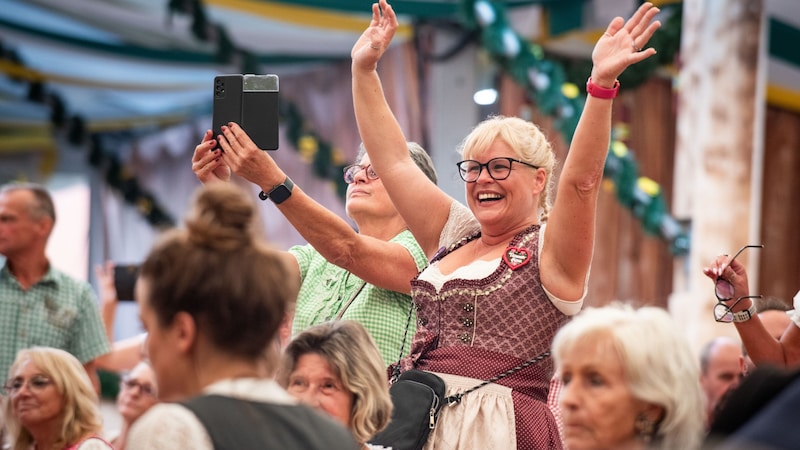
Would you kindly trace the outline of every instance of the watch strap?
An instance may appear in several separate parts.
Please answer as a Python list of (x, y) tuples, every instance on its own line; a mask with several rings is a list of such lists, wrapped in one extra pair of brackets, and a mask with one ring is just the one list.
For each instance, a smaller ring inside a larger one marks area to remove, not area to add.
[(755, 315), (757, 311), (755, 302), (751, 301), (751, 306), (744, 310), (736, 312), (732, 312), (732, 321), (736, 323), (748, 321)]
[(591, 77), (587, 81), (586, 88), (587, 94), (593, 97), (603, 99), (612, 99), (616, 97), (618, 93), (620, 88), (620, 84), (618, 80), (615, 80), (614, 86), (611, 88), (605, 88), (598, 85), (594, 83)]
[[(287, 176), (283, 182), (277, 185), (273, 186), (269, 193), (265, 193), (263, 190), (258, 194), (260, 199), (263, 201), (265, 201), (270, 198), (274, 203), (279, 204), (286, 200), (290, 196), (293, 189), (294, 185), (293, 181)], [(272, 196), (276, 191), (283, 187), (289, 195), (283, 198), (277, 200)]]

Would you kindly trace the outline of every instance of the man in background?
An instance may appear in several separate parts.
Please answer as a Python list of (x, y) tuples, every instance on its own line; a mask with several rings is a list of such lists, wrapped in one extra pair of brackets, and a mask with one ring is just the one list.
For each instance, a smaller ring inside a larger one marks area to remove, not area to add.
[(0, 270), (0, 374), (5, 379), (18, 350), (34, 346), (43, 346), (59, 348), (71, 353), (83, 363), (98, 392), (99, 382), (94, 365), (95, 359), (109, 352), (110, 348), (99, 313), (93, 290), (89, 284), (75, 279), (51, 266), (45, 254), (46, 245), (55, 223), (56, 215), (51, 195), (44, 187), (31, 183), (14, 183), (0, 186), (0, 253), (7, 259)]
[(732, 338), (725, 336), (720, 336), (709, 341), (702, 349), (700, 355), (700, 383), (706, 399), (706, 423), (709, 425), (720, 400), (728, 390), (737, 387), (744, 373), (744, 363), (741, 344)]

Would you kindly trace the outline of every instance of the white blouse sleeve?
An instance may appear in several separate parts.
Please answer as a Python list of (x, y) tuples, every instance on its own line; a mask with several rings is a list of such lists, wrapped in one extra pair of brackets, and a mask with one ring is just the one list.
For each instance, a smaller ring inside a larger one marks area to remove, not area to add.
[(787, 314), (790, 318), (795, 324), (796, 326), (800, 327), (800, 291), (795, 295), (793, 299), (793, 303), (794, 309), (787, 311)]
[(448, 248), (463, 238), (471, 235), (480, 230), (480, 225), (470, 210), (464, 205), (459, 202), (454, 200), (451, 204), (449, 216), (440, 234), (439, 244), (440, 248)]

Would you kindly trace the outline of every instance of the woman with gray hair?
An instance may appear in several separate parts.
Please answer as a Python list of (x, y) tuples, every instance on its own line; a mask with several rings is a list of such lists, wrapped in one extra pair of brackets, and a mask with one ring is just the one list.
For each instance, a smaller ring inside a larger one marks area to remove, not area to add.
[(364, 445), (377, 433), (386, 427), (391, 417), (392, 402), (389, 394), (385, 370), (374, 341), (360, 323), (348, 320), (328, 322), (313, 326), (296, 336), (285, 349), (278, 380), (291, 394), (303, 402), (328, 414), (350, 429), (357, 441)]
[[(343, 176), (348, 186), (345, 204), (347, 215), (355, 222), (357, 229), (310, 197), (286, 175), (267, 152), (260, 150), (239, 125), (232, 123), (222, 127), (218, 149), (211, 130), (207, 131), (202, 142), (196, 147), (192, 162), (193, 171), (201, 182), (228, 181), (232, 172), (260, 187), (262, 200), (270, 199), (309, 244), (291, 247), (289, 251), (296, 263), (291, 268), (301, 285), (292, 323), (292, 334), (296, 334), (313, 325), (333, 319), (350, 319), (362, 323), (375, 341), (382, 356), (384, 366), (397, 359), (398, 355), (408, 353), (410, 343), (404, 341), (407, 319), (411, 306), (410, 281), (427, 263), (427, 258), (390, 200), (379, 174), (374, 170), (362, 144), (355, 164), (345, 167)], [(406, 146), (410, 157), (432, 183), (438, 180), (431, 159), (421, 146), (407, 141)], [(383, 263), (391, 263), (392, 269), (388, 271)]]
[(560, 412), (563, 418), (565, 446), (571, 450), (594, 449), (681, 449), (690, 450), (699, 448), (704, 430), (703, 401), (698, 379), (699, 371), (688, 342), (666, 311), (656, 307), (633, 308), (629, 305), (613, 304), (599, 308), (588, 308), (559, 330), (554, 339), (552, 349), (557, 375), (563, 384), (559, 399)]

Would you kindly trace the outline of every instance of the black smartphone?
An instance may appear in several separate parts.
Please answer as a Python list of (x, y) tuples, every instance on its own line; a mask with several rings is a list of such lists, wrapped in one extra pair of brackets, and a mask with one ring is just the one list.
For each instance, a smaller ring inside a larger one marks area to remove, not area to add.
[(139, 271), (139, 264), (119, 264), (114, 266), (114, 280), (117, 293), (117, 297), (119, 301), (134, 301), (134, 290)]
[(271, 74), (263, 75), (243, 74), (227, 74), (214, 77), (214, 97), (212, 119), (212, 129), (216, 136), (220, 133), (221, 127), (230, 122), (238, 123), (248, 134), (255, 144), (263, 150), (277, 150), (278, 146), (279, 120), (279, 80), (277, 75)]
[(239, 74), (227, 74), (216, 76), (214, 80), (214, 90), (212, 120), (212, 128), (215, 138), (221, 133), (221, 127), (232, 121), (241, 125), (243, 82), (243, 76)]

